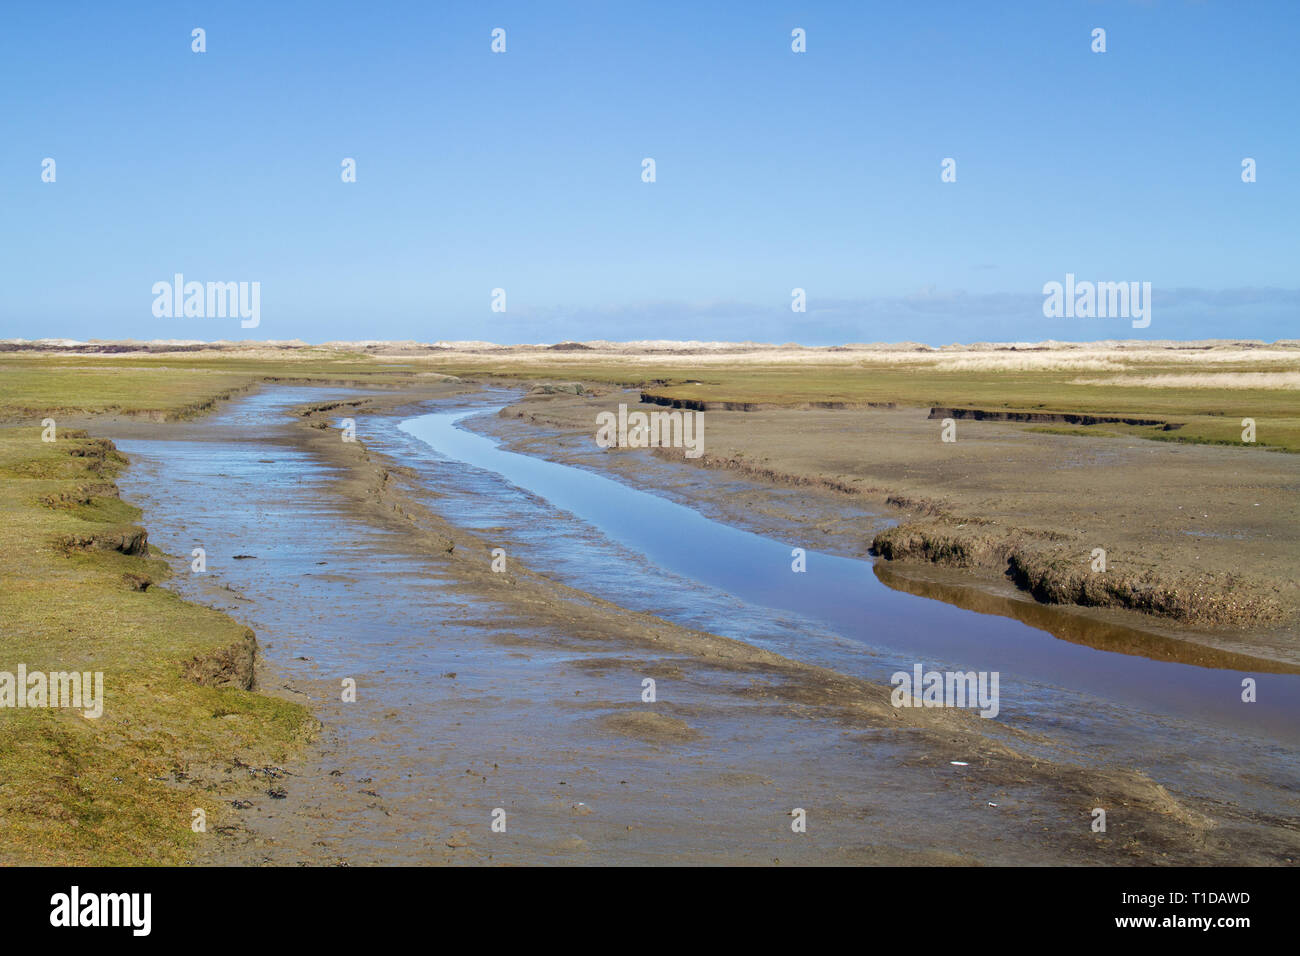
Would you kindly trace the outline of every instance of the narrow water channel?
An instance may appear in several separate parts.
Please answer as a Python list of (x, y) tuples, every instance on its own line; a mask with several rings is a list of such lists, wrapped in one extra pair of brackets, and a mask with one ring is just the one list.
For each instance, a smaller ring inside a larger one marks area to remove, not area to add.
[[(1066, 641), (1007, 617), (976, 612), (891, 589), (878, 581), (870, 562), (808, 551), (806, 573), (791, 571), (791, 549), (806, 544), (774, 540), (708, 519), (692, 508), (589, 470), (514, 453), (472, 430), (474, 415), (494, 415), (508, 395), (452, 399), (408, 420), (362, 418), (360, 437), (371, 449), (413, 469), (432, 509), (456, 525), (511, 545), (510, 560), (615, 603), (887, 685), (891, 673), (920, 662), (925, 668), (1000, 671), (1000, 714), (988, 723), (1027, 729), (1053, 740), (1053, 757), (1141, 769), (1172, 789), (1272, 814), (1296, 815), (1299, 677), (1198, 667), (1101, 650)], [(221, 542), (212, 573), (251, 600), (225, 607), (267, 639), (266, 656), (285, 672), (362, 673), (381, 665), (390, 705), (405, 719), (384, 719), (386, 753), (423, 754), (428, 741), (422, 715), (445, 709), (443, 672), (484, 665), (483, 685), (508, 689), (519, 662), (479, 633), (495, 619), (492, 607), (463, 607), (418, 558), (385, 550), (384, 534), (354, 528), (332, 505), (329, 469), (269, 438), (297, 404), (340, 395), (340, 390), (276, 387), (237, 401), (214, 417), (186, 427), (187, 440), (120, 440), (133, 463), (120, 482), (125, 496), (145, 506), (152, 541), (181, 557), (197, 544)], [(422, 630), (438, 620), (438, 640), (461, 656), (452, 667)], [(1246, 675), (1258, 680), (1259, 704), (1240, 703), (1240, 681)], [(210, 600), (184, 575), (172, 585), (195, 598)], [(413, 779), (442, 779), (434, 765)], [(257, 560), (230, 560), (245, 552)]]
[[(870, 562), (807, 551), (805, 573), (792, 571), (792, 546), (713, 521), (688, 507), (590, 471), (505, 450), (493, 440), (462, 427), (469, 416), (499, 411), (492, 409), (433, 413), (404, 421), (399, 428), (448, 458), (492, 473), (587, 524), (632, 553), (638, 559), (623, 572), (657, 594), (652, 568), (723, 591), (754, 607), (795, 613), (867, 647), (877, 656), (859, 659), (857, 675), (885, 683), (900, 664), (949, 665), (960, 670), (997, 671), (1014, 687), (1024, 683), (1053, 685), (1137, 710), (1272, 736), (1294, 743), (1300, 740), (1300, 675), (1250, 673), (1154, 660), (1070, 643), (1009, 618), (977, 613), (885, 587), (875, 578)], [(1257, 680), (1259, 702), (1245, 705), (1239, 697), (1244, 676)], [(1018, 702), (1004, 692), (1003, 714), (1015, 714)], [(797, 637), (782, 650), (799, 654)], [(603, 597), (622, 603), (625, 596), (602, 593)]]

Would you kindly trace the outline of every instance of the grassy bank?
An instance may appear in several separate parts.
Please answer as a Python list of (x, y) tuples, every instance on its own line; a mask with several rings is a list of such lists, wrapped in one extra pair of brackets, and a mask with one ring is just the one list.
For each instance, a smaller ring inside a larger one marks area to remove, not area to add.
[(853, 407), (885, 404), (1156, 419), (1156, 425), (1102, 424), (1054, 431), (1197, 444), (1242, 445), (1243, 418), (1256, 422), (1255, 448), (1298, 452), (1300, 443), (1300, 348), (1251, 350), (1151, 350), (1126, 354), (984, 353), (816, 353), (808, 363), (762, 359), (752, 363), (709, 356), (706, 361), (666, 356), (653, 360), (594, 359), (579, 353), (505, 361), (449, 357), (430, 360), (431, 366), (460, 375), (494, 374), (528, 379), (548, 376), (640, 388), (654, 395), (709, 405), (793, 406), (827, 404)]
[[(95, 719), (71, 708), (0, 709), (0, 815), (6, 832), (0, 862), (51, 864), (183, 863), (201, 836), (192, 827), (195, 809), (204, 810), (208, 833), (221, 826), (227, 805), (221, 798), (223, 780), (246, 786), (236, 761), (258, 767), (281, 760), (314, 731), (315, 722), (303, 707), (251, 691), (254, 638), (245, 626), (223, 614), (185, 601), (161, 586), (171, 572), (147, 541), (138, 510), (120, 499), (113, 480), (127, 461), (109, 442), (56, 426), (54, 442), (45, 442), (39, 421), (0, 428), (0, 671), (103, 673), (103, 714)], [(140, 377), (73, 374), (69, 369), (34, 386), (52, 390), (84, 409), (115, 405), (124, 398), (151, 412), (183, 415), (196, 394), (202, 401), (231, 386), (232, 379), (207, 376), (201, 389), (183, 375), (157, 378), (160, 388), (144, 393)], [(4, 376), (0, 385), (11, 418), (21, 414), (12, 404), (16, 392), (27, 409), (36, 396), (31, 382)]]
[(190, 419), (211, 409), (215, 403), (264, 381), (305, 382), (327, 381), (392, 384), (411, 378), (401, 370), (390, 370), (369, 356), (330, 350), (304, 349), (270, 352), (91, 355), (28, 353), (0, 354), (0, 421), (13, 423), (34, 422), (45, 416), (68, 417), (95, 414), (122, 414), (164, 420)]

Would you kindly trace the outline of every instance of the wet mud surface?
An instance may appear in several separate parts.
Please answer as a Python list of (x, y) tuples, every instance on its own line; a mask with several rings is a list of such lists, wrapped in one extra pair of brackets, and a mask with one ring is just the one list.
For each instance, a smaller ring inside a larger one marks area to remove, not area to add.
[[(213, 836), (199, 862), (283, 864), (470, 863), (1284, 863), (1296, 857), (1294, 748), (1282, 739), (1147, 717), (1063, 687), (1033, 686), (1034, 705), (992, 722), (965, 712), (893, 709), (882, 672), (892, 651), (855, 641), (798, 609), (778, 611), (658, 567), (593, 526), (492, 474), (411, 445), (397, 424), (423, 412), (488, 407), (492, 399), (448, 386), (408, 395), (275, 387), (238, 400), (204, 421), (185, 425), (124, 424), (105, 430), (132, 459), (121, 493), (144, 508), (151, 541), (175, 557), (174, 591), (227, 611), (256, 630), (261, 644), (260, 688), (307, 701), (325, 725), (314, 750), (282, 768), (209, 767), (208, 782), (239, 803), (238, 824)], [(879, 515), (814, 515), (803, 499), (778, 492), (769, 497), (772, 514), (827, 522), (827, 538), (887, 519)], [(666, 491), (709, 511), (728, 492), (725, 475), (709, 494), (689, 485)], [(330, 399), (363, 402), (302, 418), (291, 410)], [(340, 415), (356, 416), (359, 444), (342, 444), (336, 426)], [(190, 574), (188, 556), (195, 546), (207, 549), (208, 573)], [(1108, 832), (1091, 832), (1095, 806), (1108, 807)], [(492, 547), (506, 548), (509, 571), (491, 571)], [(807, 833), (790, 829), (796, 807), (807, 811)], [(1236, 764), (1209, 768), (1233, 745)], [(927, 601), (974, 620), (989, 615)], [(345, 680), (356, 681), (356, 701), (342, 700)], [(655, 681), (655, 701), (642, 700), (647, 677)]]

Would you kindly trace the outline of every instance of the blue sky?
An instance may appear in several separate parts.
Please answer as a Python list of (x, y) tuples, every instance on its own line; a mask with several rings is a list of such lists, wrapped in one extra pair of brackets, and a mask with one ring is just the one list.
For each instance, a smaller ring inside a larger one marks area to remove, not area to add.
[[(0, 207), (4, 221), (0, 337), (244, 339), (483, 339), (502, 342), (674, 338), (840, 343), (1300, 337), (1300, 4), (1288, 2), (761, 3), (534, 3), (163, 3), (10, 5), (0, 36)], [(1042, 286), (1069, 273), (1094, 281), (1150, 281), (1153, 323), (1139, 332), (1124, 318), (1044, 319)], [(155, 318), (151, 286), (180, 272), (189, 280), (261, 282), (261, 324), (254, 332), (227, 318)], [(492, 28), (506, 29), (507, 53), (490, 52)], [(1258, 182), (1241, 182), (1242, 158), (1256, 159)], [(192, 28), (206, 29), (207, 53), (191, 52)], [(941, 160), (956, 159), (957, 182), (940, 182)], [(793, 28), (807, 30), (807, 53), (790, 51)], [(340, 181), (343, 158), (357, 160), (357, 183)], [(492, 289), (506, 289), (507, 312), (490, 311)], [(655, 158), (657, 182), (641, 182), (642, 158)], [(1105, 28), (1107, 53), (1091, 52), (1093, 28)], [(790, 311), (794, 287), (806, 289), (807, 312)], [(41, 182), (43, 158), (56, 160), (56, 182)]]

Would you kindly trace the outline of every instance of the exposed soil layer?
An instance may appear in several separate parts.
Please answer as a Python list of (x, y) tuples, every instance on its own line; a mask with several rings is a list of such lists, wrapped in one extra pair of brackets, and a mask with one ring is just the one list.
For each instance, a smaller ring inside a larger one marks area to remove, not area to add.
[[(660, 395), (650, 392), (641, 392), (640, 401), (644, 404), (702, 411), (709, 410), (750, 412), (763, 410), (784, 409), (789, 410), (793, 408), (788, 404), (701, 400)], [(896, 408), (895, 402), (865, 402), (855, 403), (835, 401), (816, 401), (803, 403), (792, 407), (799, 410), (819, 409), (874, 408)]]
[(1064, 424), (1088, 426), (1102, 424), (1120, 424), (1136, 426), (1164, 426), (1165, 430), (1172, 430), (1182, 426), (1157, 419), (1058, 412), (1023, 412), (934, 406), (930, 409), (929, 419), (951, 418), (955, 420), (994, 421), (1047, 424)]

